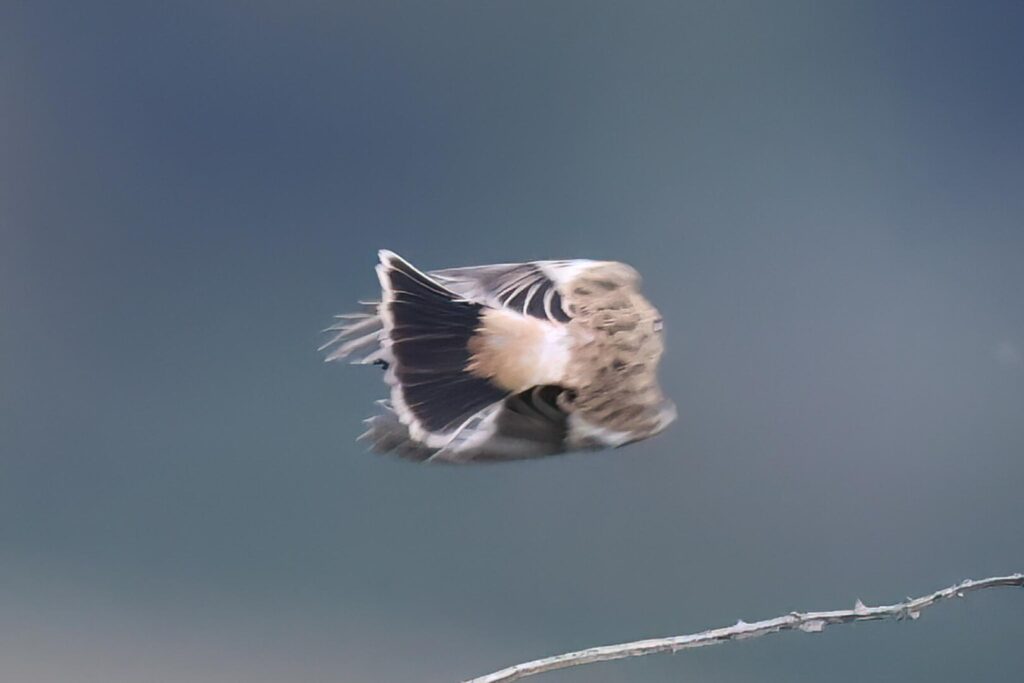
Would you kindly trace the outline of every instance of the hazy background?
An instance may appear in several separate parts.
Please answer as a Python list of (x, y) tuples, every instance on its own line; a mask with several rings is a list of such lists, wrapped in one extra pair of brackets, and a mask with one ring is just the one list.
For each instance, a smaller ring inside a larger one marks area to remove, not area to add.
[[(965, 578), (1024, 570), (1024, 8), (1020, 3), (762, 2), (167, 3), (10, 2), (0, 9), (0, 680), (15, 682), (209, 683), (454, 681), (537, 656), (618, 640), (681, 633), (803, 609), (892, 601)], [(353, 441), (383, 390), (378, 369), (324, 365), (315, 350), (330, 316), (375, 293), (374, 250), (386, 245), (426, 268), (539, 258), (606, 257), (633, 263), (666, 320), (669, 348), (661, 375), (682, 416), (666, 435), (619, 451), (481, 468), (424, 467), (368, 454)], [(1002, 590), (932, 610), (918, 623), (860, 625), (561, 672), (544, 682), (1020, 681), (1024, 676), (1024, 593)]]

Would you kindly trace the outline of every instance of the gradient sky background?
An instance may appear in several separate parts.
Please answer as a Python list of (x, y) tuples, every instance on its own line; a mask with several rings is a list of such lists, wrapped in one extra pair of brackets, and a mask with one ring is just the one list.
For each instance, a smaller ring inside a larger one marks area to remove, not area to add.
[[(208, 683), (455, 681), (525, 659), (584, 646), (686, 632), (805, 609), (890, 601), (973, 577), (1024, 570), (1024, 5), (1015, 2), (383, 3), (301, 2), (55, 3), (10, 1), (0, 8), (0, 679), (11, 682)], [(387, 246), (426, 268), (539, 258), (604, 257), (633, 263), (666, 320), (669, 348), (661, 376), (682, 417), (666, 435), (619, 451), (489, 467), (424, 467), (368, 454), (353, 440), (383, 389), (377, 369), (324, 365), (315, 350), (330, 316), (375, 293), (374, 250)], [(859, 625), (560, 672), (538, 682), (1019, 681), (1024, 677), (1024, 594), (1002, 590), (929, 611), (919, 623)]]

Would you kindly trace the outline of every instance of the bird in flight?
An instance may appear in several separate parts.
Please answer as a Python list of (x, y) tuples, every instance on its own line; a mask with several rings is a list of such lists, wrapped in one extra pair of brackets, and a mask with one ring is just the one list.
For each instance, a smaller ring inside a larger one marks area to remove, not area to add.
[(639, 292), (639, 273), (619, 262), (584, 260), (541, 261), (421, 271), (391, 251), (381, 250), (376, 270), (381, 286), (380, 302), (363, 302), (364, 311), (337, 316), (338, 321), (327, 330), (333, 337), (321, 347), (328, 362), (353, 357), (353, 363), (381, 365), (391, 398), (378, 402), (380, 412), (366, 420), (369, 429), (362, 435), (377, 452), (393, 452), (412, 460), (459, 463), (526, 459), (569, 452), (622, 446), (658, 434), (676, 418), (675, 405), (661, 394), (656, 372), (663, 349), (661, 315)]

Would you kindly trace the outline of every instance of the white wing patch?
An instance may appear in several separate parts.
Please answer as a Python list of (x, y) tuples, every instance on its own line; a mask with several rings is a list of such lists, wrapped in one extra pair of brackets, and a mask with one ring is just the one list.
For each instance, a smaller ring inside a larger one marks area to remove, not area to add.
[(657, 424), (653, 429), (644, 430), (640, 433), (616, 430), (598, 425), (585, 419), (578, 413), (571, 413), (568, 417), (568, 432), (566, 440), (568, 447), (578, 449), (586, 449), (611, 447), (615, 448), (645, 438), (652, 436), (662, 431), (677, 419), (677, 410), (673, 402), (665, 399), (658, 411)]
[(568, 420), (568, 427), (567, 444), (570, 448), (579, 449), (590, 449), (610, 447), (619, 447), (637, 439), (636, 435), (631, 432), (614, 430), (596, 425), (586, 420), (577, 413), (570, 413)]
[(447, 287), (465, 297), (494, 307), (507, 309), (526, 315), (558, 323), (568, 322), (572, 317), (563, 305), (562, 289), (575, 275), (600, 262), (585, 260), (568, 260), (564, 261), (542, 261), (438, 270), (428, 273)]

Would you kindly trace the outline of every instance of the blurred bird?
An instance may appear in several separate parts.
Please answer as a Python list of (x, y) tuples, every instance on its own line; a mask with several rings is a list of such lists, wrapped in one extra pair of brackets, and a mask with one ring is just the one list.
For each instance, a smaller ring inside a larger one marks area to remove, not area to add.
[(377, 452), (393, 451), (404, 457), (422, 461), (467, 462), (524, 459), (581, 450), (620, 446), (658, 434), (676, 418), (675, 406), (662, 395), (655, 372), (663, 350), (661, 315), (639, 292), (640, 277), (633, 268), (619, 262), (582, 260), (542, 261), (448, 269), (422, 272), (391, 251), (381, 250), (376, 271), (382, 288), (380, 302), (363, 302), (364, 312), (337, 316), (339, 322), (327, 329), (334, 335), (320, 350), (328, 350), (327, 362), (357, 356), (354, 363), (382, 365), (391, 400), (379, 400), (380, 412), (366, 421), (369, 428), (363, 435)]

